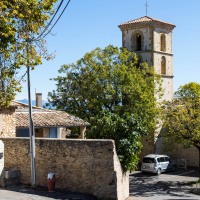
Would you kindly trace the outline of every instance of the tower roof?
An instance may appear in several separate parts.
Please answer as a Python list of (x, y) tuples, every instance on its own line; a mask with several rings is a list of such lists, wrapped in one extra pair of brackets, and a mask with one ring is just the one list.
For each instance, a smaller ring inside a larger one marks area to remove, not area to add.
[(158, 25), (162, 25), (171, 27), (172, 29), (176, 26), (170, 23), (166, 22), (153, 18), (147, 16), (143, 16), (145, 17), (142, 17), (126, 22), (123, 23), (118, 26), (121, 29), (125, 28), (129, 28), (136, 25), (151, 25), (153, 26)]

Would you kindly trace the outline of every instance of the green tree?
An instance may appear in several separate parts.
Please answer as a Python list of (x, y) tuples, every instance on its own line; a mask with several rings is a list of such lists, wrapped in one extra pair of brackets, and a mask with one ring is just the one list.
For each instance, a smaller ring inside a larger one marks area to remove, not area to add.
[(177, 143), (182, 145), (186, 148), (193, 146), (197, 148), (199, 153), (199, 173), (200, 171), (200, 84), (192, 82), (180, 87), (175, 93), (173, 102), (168, 103), (166, 111), (165, 122), (166, 131), (164, 135), (164, 140), (167, 146), (172, 149), (172, 145), (177, 144)]
[(89, 53), (86, 53), (82, 59), (78, 60), (75, 64), (63, 65), (59, 71), (61, 75), (53, 79), (57, 84), (57, 89), (49, 93), (49, 101), (53, 106), (76, 115), (90, 122), (92, 126), (87, 132), (87, 138), (101, 138), (114, 139), (120, 160), (125, 171), (133, 169), (136, 165), (138, 160), (137, 156), (141, 149), (141, 137), (148, 133), (153, 133), (155, 128), (157, 115), (158, 111), (156, 102), (155, 93), (158, 92), (157, 87), (160, 79), (154, 73), (153, 67), (149, 67), (147, 63), (139, 63), (139, 59), (135, 53), (130, 52), (126, 49), (120, 49), (111, 45), (103, 49), (97, 48)]
[(17, 77), (17, 73), (19, 69), (23, 66), (29, 66), (33, 68), (38, 65), (42, 63), (42, 57), (49, 59), (47, 52), (44, 43), (45, 43), (42, 37), (38, 37), (42, 31), (46, 28), (46, 25), (51, 14), (53, 14), (53, 5), (58, 0), (1, 0), (0, 3), (0, 100), (0, 107), (8, 106), (13, 99), (16, 93), (21, 89), (20, 85), (20, 81), (22, 77)]

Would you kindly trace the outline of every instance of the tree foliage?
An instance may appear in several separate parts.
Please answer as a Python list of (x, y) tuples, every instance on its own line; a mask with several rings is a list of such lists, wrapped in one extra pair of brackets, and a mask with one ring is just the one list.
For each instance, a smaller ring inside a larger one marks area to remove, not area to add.
[(136, 119), (136, 117), (131, 113), (126, 112), (121, 116), (117, 113), (111, 113), (107, 111), (102, 111), (96, 116), (90, 118), (90, 123), (92, 124), (91, 128), (92, 129), (88, 131), (87, 135), (89, 138), (108, 139), (113, 139), (115, 142), (116, 147), (118, 156), (122, 166), (123, 166), (124, 171), (131, 170), (135, 169), (139, 160), (138, 156), (142, 149), (141, 136), (147, 134), (147, 130), (142, 126), (142, 120)]
[[(167, 129), (166, 128), (167, 132), (164, 135), (165, 143), (166, 143), (168, 147), (172, 148), (172, 145), (179, 143), (180, 144), (187, 148), (188, 147), (193, 146), (197, 148), (199, 152), (199, 159), (200, 157), (200, 84), (192, 82), (182, 86), (175, 92), (174, 99), (172, 103), (168, 103), (166, 111), (165, 125)], [(200, 158), (199, 160), (199, 170), (200, 168)]]
[(97, 48), (89, 53), (85, 53), (84, 57), (73, 64), (67, 65), (63, 65), (59, 71), (61, 75), (53, 79), (57, 84), (57, 89), (49, 93), (49, 102), (58, 108), (76, 115), (90, 122), (92, 126), (87, 132), (87, 137), (92, 138), (101, 138), (114, 139), (117, 151), (124, 170), (133, 169), (137, 162), (137, 156), (141, 148), (141, 144), (140, 140), (143, 135), (154, 132), (158, 110), (156, 106), (155, 92), (158, 92), (156, 86), (160, 79), (154, 73), (153, 67), (149, 67), (147, 63), (140, 63), (136, 54), (130, 52), (126, 49), (120, 49), (111, 45), (103, 49)]
[(37, 38), (43, 28), (44, 29), (47, 22), (49, 18), (53, 11), (53, 5), (58, 0), (1, 0), (0, 3), (0, 83), (0, 106), (8, 106), (10, 102), (14, 97), (16, 92), (20, 90), (20, 76), (17, 80), (16, 74), (21, 66), (29, 66), (33, 68), (35, 66), (42, 63), (42, 57), (49, 58), (46, 53), (47, 53), (44, 45), (44, 41), (41, 37)]

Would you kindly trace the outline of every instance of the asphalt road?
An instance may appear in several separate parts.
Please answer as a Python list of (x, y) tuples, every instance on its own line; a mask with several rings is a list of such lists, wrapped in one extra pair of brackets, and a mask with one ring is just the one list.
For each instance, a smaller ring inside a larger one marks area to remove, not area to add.
[(179, 199), (179, 200), (183, 199), (192, 200), (200, 200), (200, 194), (198, 195), (191, 192), (196, 192), (196, 184), (191, 184), (191, 182), (194, 182), (198, 180), (198, 174), (197, 169), (189, 169), (185, 170), (183, 169), (179, 169), (175, 172), (170, 172), (162, 174), (160, 176), (149, 174), (143, 174), (140, 172), (135, 172), (130, 175), (130, 196), (127, 200), (174, 200)]

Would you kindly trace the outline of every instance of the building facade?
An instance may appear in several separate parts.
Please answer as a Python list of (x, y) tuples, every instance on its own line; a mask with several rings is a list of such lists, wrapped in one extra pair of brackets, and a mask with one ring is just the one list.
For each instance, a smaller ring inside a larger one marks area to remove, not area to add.
[(136, 52), (142, 62), (147, 62), (150, 66), (154, 66), (156, 73), (161, 75), (162, 79), (162, 86), (164, 95), (161, 100), (172, 100), (173, 94), (173, 64), (172, 41), (172, 32), (175, 27), (175, 25), (168, 23), (146, 16), (134, 20), (123, 23), (119, 26), (122, 32), (122, 46), (128, 49), (129, 51)]
[[(32, 115), (35, 133), (35, 137), (44, 138), (68, 138), (73, 134), (72, 129), (76, 128), (80, 129), (77, 132), (77, 137), (81, 138), (85, 138), (86, 127), (91, 125), (89, 123), (75, 116), (69, 114), (63, 111), (53, 110), (47, 109), (40, 107), (36, 106), (32, 106)], [(12, 101), (10, 106), (7, 108), (0, 108), (0, 137), (29, 137), (29, 109), (29, 105), (16, 101)]]

